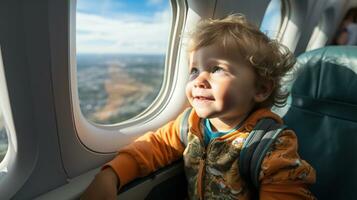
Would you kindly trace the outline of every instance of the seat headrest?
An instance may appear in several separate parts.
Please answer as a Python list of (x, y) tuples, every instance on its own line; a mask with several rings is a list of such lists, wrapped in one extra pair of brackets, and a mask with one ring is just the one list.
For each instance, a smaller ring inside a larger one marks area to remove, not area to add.
[(313, 110), (320, 113), (348, 119), (352, 118), (353, 121), (357, 121), (356, 117), (357, 109), (357, 47), (351, 46), (331, 46), (305, 53), (298, 57), (294, 75), (298, 78), (291, 83), (291, 95), (289, 104), (309, 110)]

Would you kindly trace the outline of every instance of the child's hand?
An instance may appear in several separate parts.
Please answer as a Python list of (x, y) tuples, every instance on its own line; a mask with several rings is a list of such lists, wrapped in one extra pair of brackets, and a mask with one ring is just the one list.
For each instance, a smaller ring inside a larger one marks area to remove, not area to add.
[(110, 200), (115, 200), (117, 196), (117, 189), (119, 185), (119, 180), (116, 174), (111, 167), (108, 167), (96, 175), (95, 179), (92, 182), (84, 192), (81, 197), (81, 200), (101, 199)]

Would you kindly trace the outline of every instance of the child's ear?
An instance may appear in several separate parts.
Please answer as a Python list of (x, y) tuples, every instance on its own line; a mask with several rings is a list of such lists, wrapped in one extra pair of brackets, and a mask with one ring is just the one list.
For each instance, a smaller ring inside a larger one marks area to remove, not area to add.
[(258, 84), (258, 85), (256, 89), (256, 93), (254, 97), (255, 102), (260, 103), (264, 101), (269, 98), (273, 90), (274, 85), (272, 81), (267, 81), (267, 82), (262, 84)]

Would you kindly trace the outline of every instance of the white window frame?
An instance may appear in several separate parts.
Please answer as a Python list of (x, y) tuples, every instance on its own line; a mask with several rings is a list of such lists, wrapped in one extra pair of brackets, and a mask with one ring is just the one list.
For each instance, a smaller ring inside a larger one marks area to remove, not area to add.
[[(28, 173), (28, 166), (23, 166), (23, 172), (19, 173), (16, 159), (18, 150), (18, 146), (16, 134), (10, 103), (7, 84), (5, 74), (2, 56), (1, 47), (0, 48), (0, 108), (0, 112), (2, 112), (4, 121), (4, 125), (6, 129), (8, 142), (8, 146), (6, 154), (4, 158), (0, 163), (0, 172), (4, 174), (0, 178), (0, 189), (2, 197), (6, 198), (6, 196), (10, 197), (15, 194), (18, 189), (19, 189), (26, 179), (23, 179), (23, 175)], [(12, 180), (17, 177), (19, 179)]]
[(314, 29), (308, 44), (306, 50), (307, 51), (313, 50), (321, 47), (325, 46), (328, 40), (328, 35), (323, 31), (326, 30), (326, 18), (325, 14), (324, 14), (318, 24)]
[[(299, 0), (285, 0), (287, 1), (282, 0), (282, 5), (283, 11), (282, 16), (283, 16), (281, 28), (278, 37), (280, 42), (289, 48), (290, 52), (294, 52), (295, 50), (301, 35), (301, 31), (302, 23), (304, 15), (299, 12), (295, 12), (293, 11), (299, 9), (300, 5), (302, 5), (302, 3), (307, 3), (307, 1), (306, 0), (303, 2), (299, 2)], [(293, 18), (296, 22), (294, 24), (292, 20)]]

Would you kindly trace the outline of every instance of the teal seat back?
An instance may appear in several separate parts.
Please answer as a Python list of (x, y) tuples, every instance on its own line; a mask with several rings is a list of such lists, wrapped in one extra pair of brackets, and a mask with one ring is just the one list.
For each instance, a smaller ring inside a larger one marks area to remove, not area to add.
[(291, 83), (291, 95), (289, 98), (288, 105), (279, 112), (286, 110), (284, 114), (280, 113), (287, 125), (296, 131), (299, 142), (299, 152), (302, 158), (306, 160), (316, 169), (317, 175), (317, 183), (311, 187), (313, 193), (320, 199), (356, 199), (357, 185), (357, 47), (343, 47), (331, 46), (305, 53), (298, 57), (296, 76), (295, 81)]

